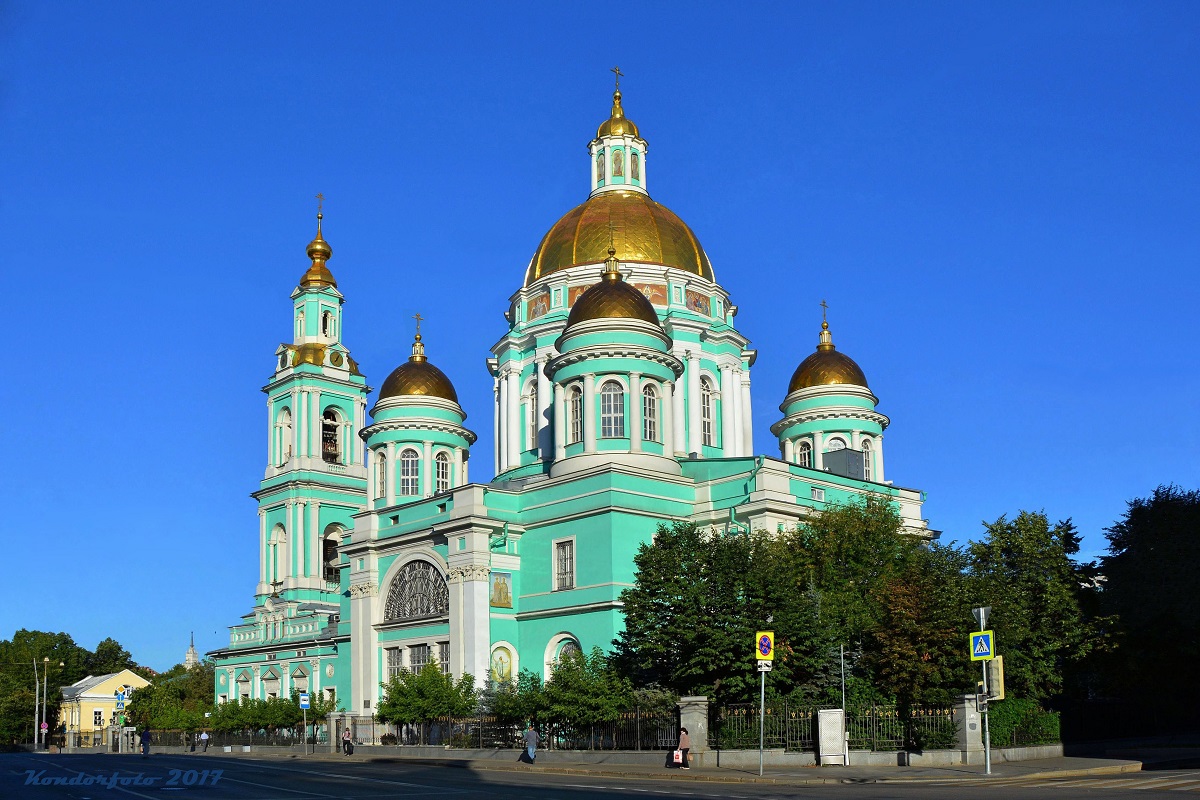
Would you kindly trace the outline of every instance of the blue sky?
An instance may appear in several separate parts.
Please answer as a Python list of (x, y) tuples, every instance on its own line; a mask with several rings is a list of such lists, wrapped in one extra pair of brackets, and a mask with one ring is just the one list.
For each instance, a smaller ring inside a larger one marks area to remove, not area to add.
[(815, 347), (824, 298), (836, 344), (861, 364), (892, 423), (885, 438), (888, 478), (928, 492), (926, 515), (947, 541), (979, 537), (982, 521), (1030, 508), (1077, 521), (1089, 553), (1104, 551), (1103, 528), (1160, 483), (1200, 486), (1196, 302), (1200, 285), (1200, 5), (1188, 3), (647, 4), (634, 13), (580, 4), (458, 5), (286, 3), (122, 4), (12, 3), (0, 5), (0, 192), (8, 349), (0, 391), (10, 456), (0, 462), (0, 521), (11, 562), (0, 596), (0, 638), (22, 627), (67, 631), (88, 648), (110, 634), (156, 669), (181, 661), (191, 630), (202, 650), (227, 644), (227, 628), (249, 609), (257, 572), (254, 491), (265, 464), (264, 384), (290, 327), (289, 293), (306, 267), (317, 192), (323, 192), (332, 269), (346, 297), (345, 339), (374, 387), (405, 357), (419, 310), (431, 359), (453, 379), (478, 440), (472, 478), (490, 477), (492, 439), (487, 349), (504, 332), (503, 310), (543, 232), (587, 195), (587, 142), (609, 110), (613, 64), (621, 65), (626, 110), (648, 140), (650, 192), (692, 225), (739, 310), (738, 324), (761, 353), (753, 372), (756, 451), (779, 453), (769, 431), (793, 368)]

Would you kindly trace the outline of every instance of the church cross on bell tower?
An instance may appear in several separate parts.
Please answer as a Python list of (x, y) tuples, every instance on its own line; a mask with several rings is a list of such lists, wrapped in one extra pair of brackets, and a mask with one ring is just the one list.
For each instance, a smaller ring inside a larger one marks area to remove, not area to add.
[(596, 137), (589, 145), (589, 153), (591, 160), (591, 195), (612, 191), (636, 192), (647, 195), (645, 163), (647, 144), (641, 137), (637, 125), (625, 116), (620, 87), (620, 78), (626, 76), (617, 65), (609, 70), (614, 74), (613, 102), (609, 119), (599, 126)]

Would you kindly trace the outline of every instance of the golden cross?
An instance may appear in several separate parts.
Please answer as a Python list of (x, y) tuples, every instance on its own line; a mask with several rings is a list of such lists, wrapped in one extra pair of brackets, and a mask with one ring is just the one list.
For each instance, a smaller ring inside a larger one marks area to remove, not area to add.
[(322, 214), (322, 209), (324, 198), (325, 200), (323, 193), (319, 193), (315, 196), (318, 201), (318, 214)]
[(826, 317), (826, 313), (828, 308), (828, 305), (825, 300), (822, 300), (820, 305), (823, 309), (823, 323), (827, 321)]
[(620, 71), (618, 66), (614, 66), (610, 71), (614, 72), (616, 80), (616, 88), (619, 92), (619, 79), (625, 74)]
[(419, 312), (412, 317), (416, 320), (416, 332), (419, 337), (420, 334), (420, 324), (423, 318), (419, 313)]

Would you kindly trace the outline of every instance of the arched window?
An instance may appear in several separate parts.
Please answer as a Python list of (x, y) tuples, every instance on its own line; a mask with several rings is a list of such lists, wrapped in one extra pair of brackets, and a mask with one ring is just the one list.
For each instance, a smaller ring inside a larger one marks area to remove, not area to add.
[(276, 466), (282, 466), (290, 460), (292, 453), (292, 421), (290, 409), (285, 406), (278, 414), (276, 425)]
[(440, 493), (449, 490), (450, 486), (450, 460), (448, 454), (444, 451), (438, 453), (435, 458), (436, 475), (435, 473), (436, 487), (435, 491)]
[(810, 443), (806, 441), (800, 443), (796, 451), (796, 462), (799, 466), (812, 468), (812, 448)]
[(324, 581), (331, 584), (338, 584), (340, 580), (340, 571), (338, 567), (338, 551), (342, 530), (339, 526), (331, 525), (326, 531), (322, 544), (322, 560)]
[(296, 321), (296, 338), (298, 339), (305, 336), (305, 315), (303, 309), (297, 312)]
[(705, 376), (701, 381), (701, 406), (702, 428), (702, 441), (705, 446), (715, 446), (715, 395), (712, 382)]
[(828, 452), (831, 452), (839, 450), (846, 449), (846, 444), (845, 440), (838, 437), (833, 437), (827, 441)]
[(536, 383), (531, 386), (529, 393), (528, 408), (528, 445), (527, 449), (532, 450), (536, 449), (538, 445), (539, 414), (538, 411), (538, 393)]
[(631, 151), (631, 179), (635, 181), (641, 181), (640, 156), (637, 151)]
[(597, 153), (596, 162), (596, 179), (598, 185), (603, 185), (605, 178), (605, 163), (603, 150), (602, 149)]
[(569, 393), (568, 405), (569, 423), (569, 443), (573, 444), (582, 441), (583, 435), (583, 417), (582, 394), (578, 387), (573, 387)]
[(385, 621), (404, 620), (446, 615), (448, 611), (448, 589), (446, 581), (432, 563), (422, 560), (414, 560), (405, 565), (392, 581), (390, 585), (384, 611)]
[(340, 442), (341, 422), (337, 413), (332, 407), (324, 411), (322, 418), (322, 457), (325, 462), (334, 464), (341, 463), (341, 446)]
[(407, 449), (402, 452), (400, 459), (400, 495), (407, 496), (415, 496), (419, 494), (419, 456), (416, 450)]
[(276, 524), (273, 528), (268, 542), (267, 565), (267, 576), (273, 588), (282, 581), (282, 568), (281, 557), (286, 551), (286, 532), (282, 525)]
[(323, 311), (321, 318), (321, 332), (323, 336), (328, 336), (332, 335), (332, 313), (328, 311)]
[(573, 639), (567, 639), (562, 642), (558, 650), (557, 659), (559, 662), (578, 657), (582, 655), (582, 649), (578, 642)]
[(377, 498), (385, 498), (387, 495), (387, 460), (385, 452), (379, 452), (376, 457), (377, 483)]
[(601, 391), (601, 437), (606, 438), (621, 438), (625, 436), (624, 400), (624, 391), (621, 385), (615, 381), (608, 381), (603, 384)]
[(864, 480), (868, 481), (872, 480), (872, 446), (870, 440), (864, 439), (861, 444), (861, 449), (863, 456)]
[(653, 385), (645, 385), (642, 391), (642, 407), (643, 415), (642, 434), (644, 441), (658, 442), (658, 427), (657, 412), (658, 408), (656, 391)]

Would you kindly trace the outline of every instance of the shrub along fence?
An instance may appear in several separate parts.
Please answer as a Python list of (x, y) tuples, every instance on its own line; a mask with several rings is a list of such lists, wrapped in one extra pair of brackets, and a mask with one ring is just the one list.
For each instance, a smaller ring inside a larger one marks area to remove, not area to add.
[[(850, 749), (876, 751), (942, 749), (952, 748), (956, 745), (957, 727), (950, 707), (920, 707), (905, 709), (888, 706), (861, 706), (846, 709), (846, 721)], [(821, 707), (791, 705), (784, 701), (768, 705), (763, 720), (764, 747), (789, 751), (814, 751), (816, 744), (816, 713)], [(759, 742), (759, 707), (756, 703), (724, 706), (710, 706), (709, 727), (709, 747), (715, 749), (757, 749)]]
[[(303, 743), (303, 733), (297, 728), (284, 728), (273, 730), (209, 731), (209, 748), (228, 746), (244, 746), (301, 747)], [(199, 731), (167, 730), (152, 730), (152, 747), (162, 746), (167, 747), (177, 746), (190, 747), (193, 743), (200, 747)], [(329, 742), (327, 732), (322, 725), (314, 737), (310, 728), (308, 742), (321, 744)]]

